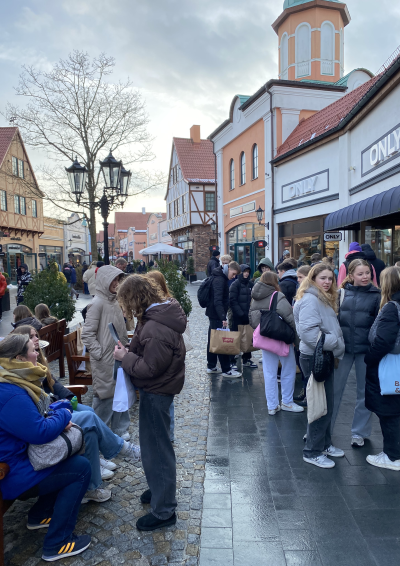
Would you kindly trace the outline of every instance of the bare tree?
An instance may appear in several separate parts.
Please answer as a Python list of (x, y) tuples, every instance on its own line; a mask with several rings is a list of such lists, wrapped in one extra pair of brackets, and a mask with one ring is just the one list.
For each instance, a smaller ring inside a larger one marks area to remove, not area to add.
[[(73, 51), (66, 60), (60, 60), (51, 71), (45, 72), (30, 66), (24, 66), (16, 92), (28, 102), (24, 107), (8, 104), (4, 115), (20, 128), (25, 143), (40, 150), (45, 150), (53, 165), (39, 168), (47, 200), (65, 212), (77, 212), (85, 214), (89, 222), (92, 257), (96, 257), (96, 212), (93, 204), (100, 199), (103, 187), (99, 174), (98, 160), (106, 156), (111, 149), (116, 157), (123, 160), (125, 169), (154, 159), (151, 147), (151, 138), (147, 129), (149, 120), (141, 94), (134, 88), (129, 78), (124, 82), (112, 83), (105, 80), (114, 71), (115, 59), (102, 54), (98, 57), (90, 59), (88, 54), (80, 51)], [(73, 196), (70, 192), (63, 166), (71, 164), (75, 157), (88, 168), (87, 185), (87, 204), (78, 207)], [(160, 186), (166, 182), (162, 175), (153, 175), (134, 170), (129, 195), (135, 195)]]

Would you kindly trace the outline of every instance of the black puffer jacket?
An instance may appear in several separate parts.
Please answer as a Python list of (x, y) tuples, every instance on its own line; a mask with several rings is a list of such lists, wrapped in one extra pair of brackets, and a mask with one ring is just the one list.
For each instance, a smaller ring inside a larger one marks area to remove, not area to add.
[(207, 267), (207, 276), (211, 276), (212, 273), (214, 269), (218, 268), (220, 265), (220, 263), (218, 259), (214, 256), (209, 260)]
[(297, 278), (296, 271), (293, 269), (286, 271), (279, 281), (279, 286), (283, 294), (284, 294), (290, 305), (292, 305), (295, 294), (296, 296), (297, 286)]
[(241, 266), (242, 272), (230, 287), (229, 294), (229, 305), (232, 310), (233, 316), (233, 326), (241, 325), (245, 325), (249, 324), (249, 312), (251, 300), (251, 293), (254, 283), (248, 278), (243, 278), (243, 271), (251, 268), (245, 264)]
[(206, 309), (206, 316), (212, 319), (222, 321), (226, 320), (227, 313), (229, 305), (229, 292), (228, 277), (223, 272), (222, 266), (217, 268), (212, 271), (213, 278), (212, 283), (209, 303)]
[(382, 271), (386, 268), (386, 266), (383, 260), (377, 258), (375, 253), (369, 244), (362, 244), (361, 247), (366, 257), (367, 261), (374, 267), (378, 284), (380, 284), (380, 275)]
[(367, 352), (370, 345), (368, 339), (369, 331), (379, 311), (381, 296), (380, 290), (371, 284), (364, 286), (355, 286), (346, 282), (344, 289), (339, 290), (338, 294), (340, 304), (341, 293), (344, 293), (344, 298), (339, 310), (338, 319), (342, 330), (345, 343), (345, 349), (346, 353), (355, 354), (362, 354)]
[[(383, 357), (393, 349), (395, 344), (400, 327), (398, 312), (396, 307), (393, 303), (388, 303), (383, 307), (380, 321), (377, 326), (376, 331), (376, 337), (364, 359), (367, 365), (366, 380), (366, 391), (365, 404), (366, 408), (380, 416), (400, 416), (400, 395), (381, 395), (378, 373), (379, 363)], [(391, 300), (398, 302), (400, 305), (400, 291), (392, 296)]]
[(15, 323), (11, 323), (14, 328), (16, 328), (19, 326), (25, 325), (29, 325), (33, 327), (38, 331), (39, 330), (43, 327), (43, 325), (37, 318), (32, 316), (33, 317), (27, 317)]

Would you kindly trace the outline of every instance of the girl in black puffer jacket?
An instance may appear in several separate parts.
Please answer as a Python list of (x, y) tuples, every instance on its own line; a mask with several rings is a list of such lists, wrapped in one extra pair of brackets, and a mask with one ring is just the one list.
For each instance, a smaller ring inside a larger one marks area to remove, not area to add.
[(339, 309), (338, 318), (345, 342), (345, 353), (335, 373), (334, 382), (334, 407), (331, 425), (332, 433), (350, 371), (354, 362), (355, 366), (357, 385), (357, 398), (351, 430), (352, 436), (351, 445), (360, 447), (364, 445), (364, 438), (371, 436), (371, 413), (365, 406), (365, 392), (366, 366), (364, 362), (364, 357), (369, 348), (368, 334), (375, 319), (378, 314), (381, 297), (380, 290), (371, 283), (371, 268), (369, 263), (362, 259), (355, 259), (349, 264), (348, 275), (343, 282), (339, 291)]
[[(249, 312), (251, 300), (251, 294), (254, 284), (250, 279), (251, 268), (246, 264), (242, 264), (240, 267), (242, 272), (230, 287), (229, 294), (229, 305), (232, 311), (233, 316), (232, 321), (232, 326), (231, 330), (237, 331), (239, 325), (249, 325)], [(242, 357), (244, 367), (256, 368), (258, 366), (251, 361), (251, 352), (245, 352)]]

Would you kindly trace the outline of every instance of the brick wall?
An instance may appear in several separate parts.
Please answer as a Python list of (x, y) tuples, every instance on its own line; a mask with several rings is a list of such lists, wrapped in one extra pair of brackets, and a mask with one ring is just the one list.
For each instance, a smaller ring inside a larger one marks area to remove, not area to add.
[[(190, 233), (189, 239), (193, 241), (193, 254), (195, 271), (206, 271), (206, 268), (211, 255), (209, 248), (212, 245), (216, 244), (215, 237), (209, 226), (196, 225), (189, 227)], [(172, 246), (179, 246), (178, 237), (181, 236), (186, 235), (187, 228), (175, 231), (170, 233), (172, 240)]]

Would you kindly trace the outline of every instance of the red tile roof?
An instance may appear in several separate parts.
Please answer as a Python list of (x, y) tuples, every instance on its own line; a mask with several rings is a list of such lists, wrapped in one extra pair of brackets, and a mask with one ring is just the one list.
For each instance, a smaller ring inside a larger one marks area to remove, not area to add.
[(354, 108), (382, 75), (377, 75), (365, 83), (344, 96), (340, 99), (300, 123), (278, 149), (275, 158), (284, 156), (284, 154), (321, 135), (327, 133), (337, 127), (340, 123)]
[(5, 157), (7, 153), (14, 136), (17, 131), (18, 127), (1, 127), (0, 130), (0, 168), (2, 165)]
[(173, 137), (173, 140), (184, 179), (189, 182), (215, 182), (215, 160), (213, 150), (213, 143), (208, 140), (201, 140), (200, 143), (193, 143), (191, 139)]
[(137, 212), (115, 212), (115, 222), (116, 230), (127, 230), (131, 227), (134, 227), (138, 230), (147, 230), (147, 223), (148, 217), (150, 213), (147, 212), (144, 214)]

